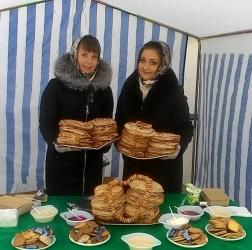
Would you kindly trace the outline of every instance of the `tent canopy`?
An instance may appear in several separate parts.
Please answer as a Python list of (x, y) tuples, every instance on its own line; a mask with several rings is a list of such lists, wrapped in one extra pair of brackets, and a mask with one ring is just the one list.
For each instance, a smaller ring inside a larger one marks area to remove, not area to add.
[(252, 20), (251, 16), (252, 8), (252, 0), (243, 0), (239, 1), (235, 0), (177, 0), (157, 0), (153, 1), (147, 0), (103, 0), (102, 2), (106, 3), (124, 10), (130, 13), (142, 16), (145, 18), (164, 24), (169, 24), (170, 27), (189, 34), (198, 38), (202, 38), (211, 36), (215, 36), (232, 33), (252, 31)]
[[(164, 25), (169, 24), (169, 27), (191, 35), (198, 38), (202, 38), (221, 35), (252, 31), (252, 20), (251, 16), (252, 8), (252, 0), (210, 0), (157, 0), (153, 1), (149, 0), (105, 0), (99, 1), (96, 2), (106, 3), (115, 7), (136, 15), (146, 18)], [(22, 5), (28, 3), (41, 2), (44, 0), (0, 0), (0, 10), (3, 9)]]

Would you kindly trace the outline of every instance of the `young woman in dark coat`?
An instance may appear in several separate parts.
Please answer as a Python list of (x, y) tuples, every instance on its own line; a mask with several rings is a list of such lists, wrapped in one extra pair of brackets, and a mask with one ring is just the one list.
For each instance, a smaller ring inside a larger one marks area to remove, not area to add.
[(169, 132), (181, 135), (181, 149), (176, 159), (162, 159), (140, 160), (127, 157), (123, 154), (124, 163), (123, 178), (125, 179), (131, 175), (136, 173), (140, 173), (149, 176), (161, 184), (166, 192), (181, 192), (183, 175), (183, 161), (182, 156), (192, 138), (193, 132), (193, 127), (189, 117), (189, 110), (186, 96), (184, 95), (182, 87), (178, 85), (178, 81), (173, 70), (169, 67), (170, 63), (170, 52), (167, 44), (159, 41), (150, 41), (144, 45), (140, 51), (137, 63), (137, 68), (129, 77), (126, 81), (122, 89), (117, 103), (116, 120), (118, 124), (119, 132), (122, 131), (124, 124), (131, 121), (135, 122), (139, 120), (151, 124), (154, 129), (159, 132)]
[(101, 184), (102, 180), (103, 154), (103, 150), (76, 150), (69, 148), (56, 146), (52, 143), (56, 140), (59, 131), (58, 122), (62, 119), (71, 119), (85, 121), (100, 117), (112, 117), (113, 107), (113, 96), (110, 86), (112, 74), (111, 67), (104, 61), (100, 57), (100, 45), (97, 39), (91, 35), (87, 35), (73, 43), (70, 53), (65, 54), (56, 61), (54, 73), (56, 78), (50, 80), (42, 95), (40, 109), (40, 130), (48, 146), (47, 150), (45, 175), (46, 183), (46, 192), (51, 195), (77, 195), (84, 194), (88, 195), (92, 194), (95, 186)]

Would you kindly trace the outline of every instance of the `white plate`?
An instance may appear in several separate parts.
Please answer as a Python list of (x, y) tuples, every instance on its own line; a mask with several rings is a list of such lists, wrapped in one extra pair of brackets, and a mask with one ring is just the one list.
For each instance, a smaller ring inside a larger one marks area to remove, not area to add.
[(78, 149), (89, 150), (98, 150), (102, 148), (111, 144), (119, 139), (119, 136), (118, 138), (114, 138), (114, 139), (104, 144), (99, 147), (87, 147), (77, 146), (65, 144), (57, 144), (55, 141), (54, 145), (56, 145), (60, 147), (66, 147)]
[(186, 248), (198, 248), (203, 246), (207, 244), (208, 242), (208, 237), (206, 243), (199, 245), (189, 245), (181, 244), (172, 240), (173, 239), (169, 238), (169, 232), (167, 232), (166, 237), (170, 242), (178, 246)]
[[(38, 250), (43, 250), (48, 248), (52, 246), (56, 241), (56, 238), (53, 234), (52, 239), (52, 243), (50, 245), (40, 248), (35, 249), (37, 250), (40, 249)], [(27, 248), (19, 247), (17, 247), (13, 246), (14, 238), (16, 237), (14, 237), (11, 242), (12, 246), (17, 249), (22, 250), (27, 250)]]
[(174, 154), (166, 155), (162, 155), (150, 157), (138, 157), (127, 154), (126, 153), (122, 151), (117, 148), (118, 152), (119, 152), (124, 155), (131, 158), (136, 159), (145, 160), (156, 159), (165, 157), (167, 159), (175, 159), (177, 156), (180, 150), (180, 145), (177, 150)]
[(101, 242), (96, 243), (92, 244), (81, 243), (74, 240), (70, 235), (69, 233), (69, 237), (70, 241), (71, 241), (76, 244), (83, 246), (96, 246), (101, 245), (107, 242), (107, 240), (108, 242), (111, 236), (109, 233), (108, 238)]
[(206, 232), (210, 235), (221, 240), (228, 241), (235, 241), (240, 240), (246, 237), (246, 232), (247, 231), (243, 230), (244, 233), (243, 236), (236, 238), (231, 239), (233, 238), (226, 238), (219, 236), (216, 235), (209, 231), (208, 230), (208, 226), (209, 228), (210, 224), (207, 224), (205, 227)]

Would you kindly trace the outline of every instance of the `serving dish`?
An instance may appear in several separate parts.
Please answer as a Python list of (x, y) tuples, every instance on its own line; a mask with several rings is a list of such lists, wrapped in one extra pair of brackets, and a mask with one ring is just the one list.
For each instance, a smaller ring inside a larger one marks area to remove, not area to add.
[[(46, 249), (52, 246), (56, 241), (56, 237), (54, 236), (52, 236), (52, 241), (50, 245), (43, 247), (37, 248), (35, 249), (42, 250)], [(16, 249), (23, 250), (27, 250), (27, 248), (21, 247), (16, 247), (13, 245), (14, 237), (11, 242), (12, 246)]]
[(86, 146), (86, 147), (74, 145), (64, 144), (59, 144), (55, 142), (54, 141), (54, 145), (58, 146), (59, 147), (67, 147), (76, 149), (85, 150), (98, 150), (102, 148), (110, 145), (119, 139), (119, 137), (118, 137), (114, 139), (106, 143), (105, 143), (98, 147), (92, 147), (88, 146), (90, 147)]
[(124, 235), (120, 238), (128, 245), (131, 250), (151, 250), (153, 247), (161, 245), (161, 241), (151, 235), (146, 233), (136, 232), (137, 233), (132, 233), (125, 235)]
[(197, 244), (193, 245), (187, 244), (182, 244), (178, 242), (176, 242), (169, 237), (169, 232), (167, 232), (166, 237), (171, 243), (180, 247), (187, 248), (197, 248), (205, 246), (208, 242), (208, 238), (206, 238), (206, 242), (205, 243), (196, 245)]
[(58, 209), (52, 205), (43, 205), (45, 206), (34, 207), (30, 212), (31, 216), (33, 217), (35, 221), (42, 223), (47, 223), (52, 221), (58, 213)]
[(158, 220), (159, 223), (164, 225), (163, 226), (167, 229), (170, 230), (174, 228), (176, 228), (174, 229), (180, 228), (188, 224), (189, 220), (190, 219), (186, 216), (179, 214), (175, 213), (171, 214), (172, 213), (162, 214), (161, 216)]
[(180, 145), (174, 154), (164, 155), (162, 155), (150, 157), (140, 157), (134, 156), (124, 152), (125, 151), (120, 150), (117, 146), (116, 149), (117, 147), (117, 151), (126, 156), (134, 159), (144, 160), (157, 159), (161, 158), (170, 159), (175, 159), (177, 156), (180, 150)]
[(73, 226), (77, 224), (78, 222), (82, 222), (95, 219), (94, 218), (94, 216), (90, 213), (86, 211), (74, 209), (73, 208), (72, 212), (68, 211), (60, 213), (61, 218), (63, 218), (69, 226)]
[(203, 209), (205, 210), (203, 211), (207, 212), (210, 216), (211, 217), (223, 217), (228, 218), (232, 216), (232, 211), (229, 207), (217, 206), (209, 206)]
[(199, 206), (194, 206), (186, 205), (182, 205), (184, 206), (177, 207), (177, 213), (180, 214), (181, 214), (190, 218), (190, 221), (196, 221), (200, 219), (203, 215), (204, 214), (204, 210)]
[(83, 243), (76, 241), (72, 238), (70, 234), (69, 233), (69, 237), (70, 241), (78, 245), (85, 246), (90, 246), (88, 247), (93, 246), (98, 246), (104, 244), (108, 241), (110, 240), (111, 235), (109, 234), (107, 238), (103, 241), (95, 243)]
[(246, 237), (246, 232), (243, 228), (242, 230), (243, 235), (242, 233), (242, 235), (236, 238), (229, 238), (221, 236), (219, 236), (215, 234), (214, 233), (209, 231), (210, 224), (207, 224), (205, 227), (206, 232), (210, 235), (218, 239), (225, 241), (237, 241), (242, 239)]

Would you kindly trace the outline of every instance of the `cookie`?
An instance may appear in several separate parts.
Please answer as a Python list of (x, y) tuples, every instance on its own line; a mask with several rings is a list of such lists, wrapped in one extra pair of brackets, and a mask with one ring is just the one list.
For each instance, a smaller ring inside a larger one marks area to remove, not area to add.
[(192, 234), (197, 233), (202, 233), (202, 230), (198, 228), (190, 227), (186, 230), (188, 230), (188, 232)]
[(21, 233), (17, 234), (16, 235), (13, 242), (13, 246), (16, 247), (20, 247), (24, 245), (25, 243), (25, 239)]
[(52, 241), (51, 237), (43, 235), (40, 235), (39, 240), (40, 241), (48, 246), (52, 243)]

